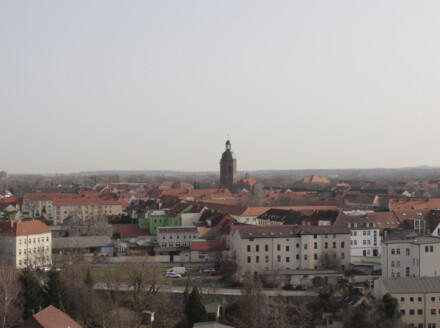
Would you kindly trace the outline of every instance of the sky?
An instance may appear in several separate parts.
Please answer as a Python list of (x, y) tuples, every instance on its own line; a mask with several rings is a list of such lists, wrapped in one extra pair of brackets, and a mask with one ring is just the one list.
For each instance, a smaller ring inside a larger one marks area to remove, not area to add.
[(439, 1), (355, 1), (351, 0), (263, 1), (188, 0), (164, 1), (34, 1), (0, 1), (0, 169), (13, 173), (66, 173), (96, 170), (148, 170), (217, 171), (228, 134), (237, 158), (238, 170), (404, 167), (423, 165), (440, 166), (438, 147), (438, 123), (440, 119), (440, 82)]

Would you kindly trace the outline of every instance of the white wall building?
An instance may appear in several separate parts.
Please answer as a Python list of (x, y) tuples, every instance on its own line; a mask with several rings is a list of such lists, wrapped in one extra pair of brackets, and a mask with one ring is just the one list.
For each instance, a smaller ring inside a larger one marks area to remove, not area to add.
[(188, 227), (157, 227), (157, 240), (158, 244), (162, 247), (189, 247), (191, 241), (198, 238), (198, 231), (196, 227), (186, 226)]
[(12, 265), (18, 268), (49, 266), (52, 264), (52, 238), (50, 229), (42, 222), (37, 220), (20, 222), (0, 222), (0, 244), (1, 252), (0, 257), (3, 262), (9, 265)]
[(269, 226), (236, 226), (232, 233), (231, 251), (237, 255), (242, 267), (242, 273), (248, 271), (254, 274), (261, 274), (266, 270), (301, 269), (322, 269), (325, 263), (333, 263), (340, 271), (348, 268), (350, 261), (350, 250), (349, 246), (350, 240), (349, 230), (342, 227), (337, 228), (325, 226), (306, 226), (273, 225)]
[(440, 275), (440, 261), (438, 260), (440, 256), (440, 238), (436, 237), (417, 237), (410, 239), (406, 239), (386, 240), (382, 242), (382, 255), (381, 260), (383, 277), (421, 277), (436, 276)]

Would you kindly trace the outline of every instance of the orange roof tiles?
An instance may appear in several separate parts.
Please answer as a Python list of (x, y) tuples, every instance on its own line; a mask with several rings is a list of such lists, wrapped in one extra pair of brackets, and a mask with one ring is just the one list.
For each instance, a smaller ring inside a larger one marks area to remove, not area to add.
[(50, 233), (50, 229), (42, 222), (38, 220), (32, 220), (30, 221), (16, 222), (10, 221), (6, 221), (0, 222), (0, 235), (12, 236), (29, 235), (33, 234)]
[(305, 177), (302, 181), (302, 183), (317, 183), (330, 184), (330, 182), (327, 178), (323, 177), (320, 177), (315, 174), (313, 176), (309, 177)]

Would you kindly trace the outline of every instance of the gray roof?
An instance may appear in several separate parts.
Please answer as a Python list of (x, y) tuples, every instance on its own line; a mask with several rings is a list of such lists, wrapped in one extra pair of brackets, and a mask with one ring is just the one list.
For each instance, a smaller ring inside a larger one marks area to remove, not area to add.
[(83, 248), (102, 247), (113, 246), (113, 242), (109, 236), (86, 236), (82, 237), (75, 237), (53, 238), (52, 241), (52, 248), (55, 249), (78, 248)]
[(403, 243), (420, 244), (427, 244), (440, 243), (440, 237), (433, 237), (417, 236), (419, 237), (414, 237), (406, 239), (397, 239), (387, 240), (381, 241), (385, 244), (399, 244)]
[(407, 293), (440, 293), (440, 277), (402, 277), (400, 278), (380, 278), (374, 283), (382, 283), (386, 291), (387, 292), (392, 294)]

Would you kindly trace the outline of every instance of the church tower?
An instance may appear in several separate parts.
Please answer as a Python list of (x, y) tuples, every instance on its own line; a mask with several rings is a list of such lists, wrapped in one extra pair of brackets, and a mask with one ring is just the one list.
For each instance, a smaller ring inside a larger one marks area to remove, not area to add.
[(236, 159), (234, 154), (231, 150), (231, 143), (227, 139), (225, 152), (223, 152), (220, 162), (220, 185), (224, 186), (232, 190), (234, 184), (237, 182), (237, 164)]

